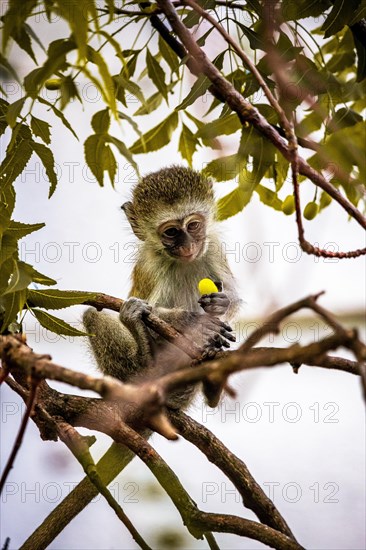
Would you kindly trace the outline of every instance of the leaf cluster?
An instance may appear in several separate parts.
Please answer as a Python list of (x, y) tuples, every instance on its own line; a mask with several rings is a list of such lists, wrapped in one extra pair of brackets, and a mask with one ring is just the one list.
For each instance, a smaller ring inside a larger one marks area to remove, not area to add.
[[(69, 120), (68, 111), (70, 103), (86, 101), (79, 91), (79, 80), (92, 83), (100, 93), (103, 106), (91, 118), (92, 133), (84, 142), (84, 159), (99, 185), (104, 186), (105, 175), (115, 185), (119, 153), (138, 171), (136, 156), (160, 150), (175, 139), (181, 158), (192, 167), (198, 150), (208, 151), (212, 157), (203, 171), (221, 182), (236, 179), (237, 187), (218, 202), (218, 218), (224, 219), (242, 210), (256, 194), (264, 205), (289, 216), (294, 212), (293, 201), (285, 191), (290, 163), (251, 126), (242, 126), (237, 116), (211, 92), (211, 81), (202, 74), (191, 84), (187, 65), (192, 62), (172, 34), (156, 30), (163, 22), (157, 4), (108, 0), (104, 9), (94, 0), (10, 0), (2, 21), (3, 36), (0, 63), (3, 73), (22, 84), (22, 97), (11, 103), (4, 99), (0, 100), (0, 133), (7, 144), (0, 168), (1, 277), (0, 282), (1, 331), (12, 330), (18, 313), (28, 306), (46, 327), (64, 333), (67, 329), (41, 309), (57, 309), (59, 303), (81, 303), (74, 293), (48, 294), (55, 301), (44, 301), (30, 285), (53, 285), (55, 281), (39, 273), (18, 257), (18, 240), (31, 232), (42, 228), (43, 224), (26, 225), (12, 219), (15, 200), (14, 181), (24, 171), (33, 153), (39, 157), (49, 181), (49, 197), (53, 195), (58, 182), (52, 143), (52, 120), (59, 119), (76, 140), (78, 136)], [(283, 0), (281, 4), (281, 27), (272, 46), (286, 69), (286, 85), (279, 86), (265, 33), (262, 1), (223, 3), (216, 0), (199, 0), (198, 4), (223, 25), (252, 60), (268, 87), (277, 94), (281, 107), (294, 123), (297, 137), (315, 151), (309, 161), (316, 170), (328, 171), (330, 180), (356, 207), (364, 196), (366, 169), (364, 150), (365, 139), (366, 77), (365, 0), (321, 0), (317, 2)], [(223, 41), (221, 51), (213, 61), (215, 66), (244, 98), (248, 98), (272, 125), (279, 127), (278, 115), (265, 99), (258, 99), (261, 90), (257, 80), (229, 45)], [(217, 31), (188, 6), (176, 4), (179, 15), (188, 29), (194, 28), (198, 44), (209, 52), (218, 40)], [(49, 25), (57, 17), (67, 26), (65, 35), (44, 45), (33, 29), (33, 18), (41, 13)], [(12, 43), (25, 52), (34, 67), (22, 78), (17, 75), (9, 48)], [(331, 202), (330, 195), (316, 194), (307, 209), (313, 217)], [(225, 155), (221, 150), (229, 140), (231, 150)], [(54, 94), (52, 101), (43, 93), (46, 89)], [(130, 98), (138, 105), (131, 114)], [(114, 71), (106, 60), (113, 56)], [(315, 29), (314, 18), (322, 22)], [(120, 140), (121, 129), (127, 141)]]

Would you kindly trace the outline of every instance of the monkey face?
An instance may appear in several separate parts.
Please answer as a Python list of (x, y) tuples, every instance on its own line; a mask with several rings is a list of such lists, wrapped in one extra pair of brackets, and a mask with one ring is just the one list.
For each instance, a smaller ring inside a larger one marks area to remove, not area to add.
[(192, 262), (201, 255), (204, 249), (206, 234), (206, 228), (205, 217), (199, 213), (194, 213), (181, 220), (170, 220), (160, 225), (158, 229), (160, 240), (167, 254), (181, 262)]

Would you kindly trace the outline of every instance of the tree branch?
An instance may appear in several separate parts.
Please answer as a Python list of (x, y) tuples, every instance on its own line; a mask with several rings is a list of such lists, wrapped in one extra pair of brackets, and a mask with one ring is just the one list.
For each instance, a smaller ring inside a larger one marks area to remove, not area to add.
[[(165, 408), (168, 396), (177, 389), (203, 381), (206, 395), (211, 405), (217, 403), (222, 389), (230, 374), (249, 368), (268, 367), (287, 362), (296, 367), (305, 364), (341, 369), (353, 374), (360, 373), (360, 362), (364, 363), (366, 349), (354, 330), (347, 330), (326, 310), (316, 303), (319, 294), (306, 298), (279, 310), (269, 317), (247, 340), (238, 350), (219, 354), (213, 361), (166, 375), (156, 380), (136, 385), (124, 384), (111, 378), (103, 379), (74, 372), (52, 363), (49, 356), (39, 355), (29, 349), (22, 338), (9, 335), (0, 337), (0, 346), (5, 364), (16, 381), (9, 375), (5, 382), (25, 400), (29, 398), (29, 376), (47, 377), (97, 391), (109, 400), (61, 394), (49, 387), (43, 379), (39, 384), (37, 406), (32, 417), (38, 426), (44, 439), (55, 439), (55, 425), (61, 419), (73, 426), (81, 426), (106, 433), (117, 441), (122, 441), (121, 426), (131, 434), (130, 425), (141, 433), (139, 441), (151, 433), (146, 426), (160, 432), (166, 437), (176, 436), (176, 431), (170, 423)], [(323, 318), (335, 331), (333, 335), (305, 346), (295, 345), (288, 348), (252, 348), (264, 335), (277, 330), (282, 319), (304, 307), (308, 307)], [(86, 478), (50, 515), (25, 543), (23, 549), (46, 548), (55, 537), (86, 505), (98, 491)], [(256, 489), (255, 483), (245, 469), (238, 475), (237, 486), (246, 504), (257, 513), (263, 522), (274, 522), (270, 527), (281, 531), (283, 536), (290, 536), (281, 516), (274, 515), (270, 520), (270, 505)], [(243, 523), (241, 518), (229, 517), (227, 527), (221, 526), (226, 517), (209, 516), (195, 516), (191, 523), (191, 529), (198, 529), (201, 534), (209, 529), (216, 530), (228, 529), (236, 533), (251, 533), (260, 540), (267, 540), (256, 525)], [(126, 448), (115, 443), (96, 466), (104, 485), (108, 484), (134, 456)], [(340, 358), (328, 357), (327, 352), (342, 345), (353, 351), (358, 363)], [(230, 476), (238, 464), (230, 454), (227, 461), (223, 458), (219, 466)], [(99, 307), (117, 307), (116, 298), (99, 295), (95, 303)], [(201, 448), (210, 458), (203, 434)], [(285, 545), (285, 539), (281, 539), (279, 545)]]
[(267, 496), (252, 476), (244, 462), (237, 457), (209, 430), (182, 412), (174, 411), (169, 411), (169, 416), (175, 426), (183, 437), (194, 445), (206, 456), (209, 461), (217, 466), (231, 481), (242, 497), (244, 506), (245, 506), (254, 512), (262, 523), (279, 531), (294, 540), (296, 540), (288, 525), (273, 503)]
[(251, 538), (262, 542), (279, 550), (298, 550), (303, 549), (296, 541), (280, 532), (267, 526), (236, 516), (207, 513), (199, 510), (180, 482), (177, 476), (163, 460), (150, 444), (125, 424), (115, 430), (111, 429), (110, 434), (115, 440), (123, 441), (148, 467), (170, 497), (181, 515), (184, 524), (195, 538), (202, 538), (206, 531), (227, 532)]
[(2, 475), (0, 481), (0, 495), (2, 491), (6, 482), (6, 480), (12, 468), (16, 458), (18, 452), (22, 444), (23, 438), (29, 419), (32, 414), (36, 400), (37, 396), (37, 391), (39, 380), (35, 378), (32, 378), (31, 385), (31, 389), (28, 397), (26, 409), (13, 447), (8, 460), (6, 464)]
[[(241, 94), (229, 83), (207, 57), (203, 51), (197, 44), (192, 35), (179, 18), (170, 0), (158, 0), (158, 5), (168, 19), (174, 31), (190, 55), (200, 67), (200, 73), (205, 74), (233, 111), (237, 113), (242, 123), (249, 123), (276, 147), (288, 161), (292, 162), (292, 151), (278, 133), (257, 110), (250, 102), (243, 98)], [(345, 209), (347, 213), (357, 221), (362, 227), (366, 229), (366, 219), (359, 210), (318, 172), (311, 167), (303, 158), (299, 156), (298, 163), (298, 172), (305, 176), (325, 191)], [(366, 248), (348, 252), (346, 257), (356, 257), (366, 253)], [(304, 252), (313, 253), (308, 247)]]
[(117, 516), (125, 526), (137, 544), (144, 550), (151, 550), (150, 546), (144, 540), (125, 513), (122, 508), (104, 484), (98, 472), (89, 450), (89, 441), (78, 433), (70, 424), (58, 420), (57, 426), (60, 439), (64, 442), (82, 466), (87, 476), (106, 500)]

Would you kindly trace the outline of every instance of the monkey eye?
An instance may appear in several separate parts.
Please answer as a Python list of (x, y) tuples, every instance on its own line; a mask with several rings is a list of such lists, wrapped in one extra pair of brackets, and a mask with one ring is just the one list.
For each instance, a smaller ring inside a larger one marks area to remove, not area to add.
[(188, 231), (191, 232), (197, 231), (200, 227), (200, 225), (201, 225), (199, 221), (191, 221), (187, 226)]
[(163, 232), (163, 235), (171, 238), (177, 236), (178, 232), (178, 229), (175, 227), (171, 227), (167, 229)]

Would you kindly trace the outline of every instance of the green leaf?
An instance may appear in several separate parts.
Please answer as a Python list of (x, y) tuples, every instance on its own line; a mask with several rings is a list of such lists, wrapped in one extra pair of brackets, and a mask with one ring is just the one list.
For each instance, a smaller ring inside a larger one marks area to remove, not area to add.
[(318, 111), (314, 110), (305, 116), (296, 126), (296, 135), (300, 137), (306, 137), (310, 134), (320, 129), (324, 121), (322, 117)]
[(165, 74), (163, 70), (160, 65), (155, 58), (147, 48), (146, 55), (146, 62), (148, 75), (158, 90), (163, 96), (166, 101), (168, 96), (167, 93), (167, 87), (165, 83)]
[(9, 225), (6, 231), (10, 236), (14, 237), (18, 240), (31, 233), (45, 227), (45, 223), (30, 224), (26, 224), (21, 222), (19, 222), (12, 220)]
[(248, 159), (248, 157), (252, 157), (252, 162), (253, 166), (252, 171), (258, 183), (266, 173), (269, 168), (274, 165), (276, 148), (264, 138), (252, 126), (248, 128), (243, 126), (242, 133), (238, 153), (241, 159)]
[(178, 114), (174, 112), (156, 126), (150, 130), (134, 143), (130, 148), (131, 153), (136, 154), (146, 153), (160, 149), (169, 143), (172, 135), (178, 124)]
[(50, 124), (42, 120), (37, 118), (33, 115), (31, 115), (31, 128), (34, 135), (41, 138), (46, 144), (50, 144)]
[(234, 133), (242, 128), (242, 124), (236, 114), (230, 114), (230, 115), (213, 121), (206, 124), (196, 133), (196, 138), (212, 138), (218, 136), (224, 135), (228, 135)]
[(289, 168), (289, 163), (280, 153), (276, 153), (276, 161), (274, 167), (274, 177), (276, 189), (277, 193), (281, 189), (283, 185), (286, 180)]
[(62, 18), (66, 20), (75, 38), (79, 52), (79, 57), (82, 59), (86, 57), (87, 53), (88, 29), (88, 16), (92, 2), (88, 0), (69, 0), (66, 2), (59, 0), (57, 3), (57, 9)]
[(365, 154), (366, 132), (366, 123), (363, 121), (351, 126), (343, 128), (329, 135), (325, 143), (321, 144), (318, 152), (309, 159), (311, 166), (319, 167), (323, 168), (330, 163), (337, 168), (337, 177), (343, 186), (349, 184), (349, 174), (351, 174), (355, 165), (359, 174), (355, 181), (364, 185), (366, 178), (366, 158)]
[(55, 171), (54, 162), (54, 157), (52, 151), (46, 146), (42, 144), (36, 142), (32, 142), (33, 149), (40, 159), (45, 169), (48, 178), (50, 183), (49, 198), (52, 196), (56, 188), (58, 182), (57, 175)]
[[(1, 296), (8, 286), (9, 281), (12, 274), (13, 269), (14, 259), (13, 255), (12, 255), (5, 260), (5, 256), (2, 255), (1, 259), (0, 282), (0, 296)], [(1, 311), (1, 306), (0, 308), (0, 313)], [(16, 242), (15, 245), (17, 244)]]
[(9, 281), (8, 285), (3, 294), (7, 294), (16, 292), (20, 290), (26, 289), (32, 281), (31, 275), (25, 264), (16, 260), (14, 260), (12, 273)]
[(14, 292), (1, 297), (0, 300), (0, 312), (3, 308), (4, 312), (0, 317), (2, 321), (0, 332), (4, 332), (15, 319), (16, 319), (18, 312), (22, 311), (25, 302), (26, 296), (26, 290), (19, 290), (21, 291)]
[(132, 156), (131, 151), (122, 141), (118, 139), (113, 136), (108, 135), (106, 140), (116, 146), (119, 151), (128, 161), (133, 167), (135, 170), (137, 174), (139, 174), (139, 170), (137, 165)]
[(5, 117), (8, 124), (11, 128), (14, 128), (16, 121), (17, 117), (19, 116), (23, 106), (26, 98), (24, 97), (9, 105)]
[(134, 114), (134, 116), (139, 116), (149, 114), (154, 111), (159, 107), (162, 102), (163, 97), (160, 92), (156, 92), (156, 93), (146, 100), (144, 105), (141, 106)]
[(281, 5), (282, 16), (285, 21), (292, 20), (296, 20), (309, 17), (318, 17), (322, 15), (333, 3), (329, 0), (297, 0), (296, 2), (293, 0), (282, 0)]
[(117, 171), (117, 163), (114, 155), (110, 147), (106, 146), (104, 150), (103, 156), (104, 156), (103, 162), (104, 168), (108, 172), (112, 187), (114, 187), (114, 184)]
[(197, 39), (196, 40), (197, 45), (201, 47), (205, 46), (206, 41), (209, 36), (214, 29), (214, 27), (212, 26), (202, 35)]
[(110, 120), (109, 109), (107, 108), (105, 109), (100, 111), (94, 114), (91, 121), (91, 125), (93, 129), (96, 134), (101, 133), (99, 134), (107, 133), (108, 130), (110, 125)]
[(17, 147), (13, 147), (7, 154), (0, 167), (0, 184), (2, 188), (14, 182), (16, 179), (22, 172), (26, 166), (31, 156), (33, 151), (30, 140), (21, 140)]
[[(3, 269), (3, 265), (9, 259), (17, 260), (18, 256), (18, 242), (16, 238), (5, 231), (2, 236), (1, 241), (1, 252), (0, 259), (1, 269)], [(1, 288), (2, 292), (8, 284), (13, 268), (13, 265), (10, 266), (10, 271), (8, 271), (8, 277), (5, 282), (5, 286), (3, 286), (4, 280), (2, 280), (2, 284)], [(9, 270), (9, 263), (8, 268)]]
[(8, 9), (3, 18), (3, 50), (5, 50), (10, 37), (19, 33), (22, 28), (24, 23), (37, 5), (37, 0), (10, 0), (8, 3)]
[(236, 154), (232, 154), (234, 155), (225, 156), (214, 160), (208, 163), (203, 170), (203, 175), (213, 177), (217, 182), (232, 180), (243, 170), (247, 163), (246, 160), (244, 161)]
[(39, 45), (42, 50), (46, 53), (46, 50), (43, 45), (37, 34), (34, 31), (31, 26), (27, 23), (26, 24), (25, 22), (24, 27), (26, 31), (35, 42)]
[(132, 127), (137, 134), (141, 136), (142, 134), (137, 123), (136, 123), (134, 119), (125, 113), (120, 111), (118, 111), (118, 117), (123, 120), (126, 120)]
[(333, 7), (331, 11), (322, 25), (321, 30), (324, 31), (324, 37), (326, 38), (338, 32), (347, 24), (351, 21), (356, 10), (361, 0), (335, 0)]
[[(119, 42), (109, 33), (101, 29), (99, 34), (105, 38), (112, 46), (115, 50), (117, 56), (125, 67), (127, 63), (125, 58), (127, 57), (125, 53), (122, 50)], [(114, 0), (111, 0), (112, 8), (112, 15), (114, 11)]]
[(276, 49), (284, 63), (286, 61), (288, 62), (296, 58), (299, 53), (304, 49), (300, 46), (293, 46), (292, 42), (285, 32), (280, 31), (279, 37), (276, 45)]
[(257, 192), (262, 203), (278, 211), (282, 211), (282, 201), (280, 200), (275, 192), (259, 184), (255, 187), (255, 191)]
[(17, 32), (13, 33), (12, 36), (13, 40), (17, 43), (19, 47), (27, 53), (37, 65), (37, 61), (33, 50), (31, 41), (30, 37), (28, 33), (29, 26), (27, 25), (22, 26)]
[(38, 307), (55, 310), (69, 307), (75, 305), (82, 304), (89, 300), (95, 299), (96, 293), (75, 291), (65, 291), (56, 289), (44, 290), (37, 290), (29, 289), (27, 293), (27, 302), (30, 307)]
[(27, 288), (31, 282), (34, 282), (46, 285), (51, 285), (56, 284), (56, 281), (38, 272), (29, 264), (17, 259), (17, 250), (16, 250), (9, 262), (7, 260), (5, 267), (4, 267), (4, 263), (1, 267), (2, 271), (5, 268), (8, 274), (7, 279), (1, 279), (1, 292), (6, 294)]
[(98, 69), (104, 85), (101, 89), (104, 94), (107, 103), (113, 114), (117, 117), (117, 112), (116, 99), (114, 89), (115, 89), (114, 82), (110, 73), (107, 65), (102, 55), (96, 50), (95, 50), (90, 46), (88, 46), (88, 59), (93, 63), (97, 65)]
[(170, 68), (172, 72), (178, 76), (179, 74), (180, 60), (177, 55), (159, 34), (159, 42), (158, 40), (159, 47), (159, 51)]
[(49, 286), (57, 284), (57, 281), (41, 273), (34, 269), (34, 267), (30, 266), (29, 266), (32, 270), (32, 278), (33, 282), (47, 286)]
[(189, 29), (198, 24), (200, 19), (200, 15), (196, 11), (192, 9), (188, 14), (182, 21), (185, 27)]
[[(48, 78), (50, 78), (53, 74), (59, 70), (65, 70), (68, 65), (66, 61), (66, 55), (77, 47), (73, 40), (59, 39), (50, 43), (47, 52), (48, 57), (43, 66), (32, 71), (24, 78), (24, 87), (29, 96), (36, 99), (40, 89), (44, 84)], [(43, 100), (44, 103), (49, 103), (45, 100)]]
[(60, 335), (75, 336), (87, 336), (88, 334), (77, 329), (73, 327), (61, 319), (54, 316), (47, 312), (37, 309), (31, 309), (32, 312), (43, 327), (55, 333)]
[(248, 40), (251, 48), (254, 50), (259, 49), (265, 51), (266, 51), (265, 41), (264, 40), (259, 33), (258, 33), (236, 20), (235, 23), (242, 31)]
[(60, 107), (62, 111), (70, 101), (75, 98), (79, 100), (81, 104), (82, 102), (78, 90), (75, 84), (74, 80), (71, 75), (67, 75), (66, 77), (62, 78), (60, 88), (61, 97), (60, 98)]
[(198, 141), (192, 131), (183, 123), (182, 126), (182, 131), (180, 136), (178, 148), (180, 152), (182, 157), (188, 161), (189, 166), (192, 166), (192, 158), (198, 144)]
[(332, 119), (328, 125), (328, 131), (330, 132), (341, 129), (346, 127), (353, 126), (359, 122), (362, 122), (363, 118), (361, 115), (351, 109), (346, 108), (342, 107), (335, 112)]
[(253, 192), (254, 191), (246, 191), (241, 187), (237, 187), (231, 192), (227, 195), (217, 201), (217, 219), (220, 221), (224, 220), (234, 215), (243, 210), (244, 207), (250, 202)]
[[(15, 192), (13, 186), (9, 185), (0, 190), (0, 237), (3, 230), (8, 227), (10, 222), (11, 216), (15, 206)], [(0, 254), (0, 260), (2, 255)]]
[(126, 79), (124, 76), (120, 75), (113, 76), (113, 81), (115, 85), (115, 91), (117, 98), (120, 89), (124, 91), (125, 90), (129, 91), (133, 95), (145, 106), (145, 99), (142, 92), (140, 87), (136, 83), (131, 80)]
[(84, 153), (86, 162), (101, 187), (103, 187), (104, 171), (104, 160), (105, 162), (104, 152), (106, 140), (106, 136), (103, 134), (95, 134), (90, 136), (85, 140), (84, 147)]
[(0, 66), (1, 66), (5, 69), (4, 74), (8, 73), (18, 82), (19, 82), (19, 78), (15, 70), (6, 58), (5, 58), (1, 52), (0, 53)]
[(67, 129), (74, 135), (77, 140), (79, 139), (69, 122), (61, 111), (55, 107), (52, 103), (44, 99), (40, 96), (36, 99), (41, 103), (48, 106), (50, 108), (51, 108), (54, 113), (62, 122)]
[(211, 84), (210, 80), (206, 76), (201, 74), (197, 79), (193, 85), (190, 92), (186, 97), (176, 108), (176, 110), (180, 110), (185, 109), (190, 105), (194, 103), (197, 99), (206, 93)]

